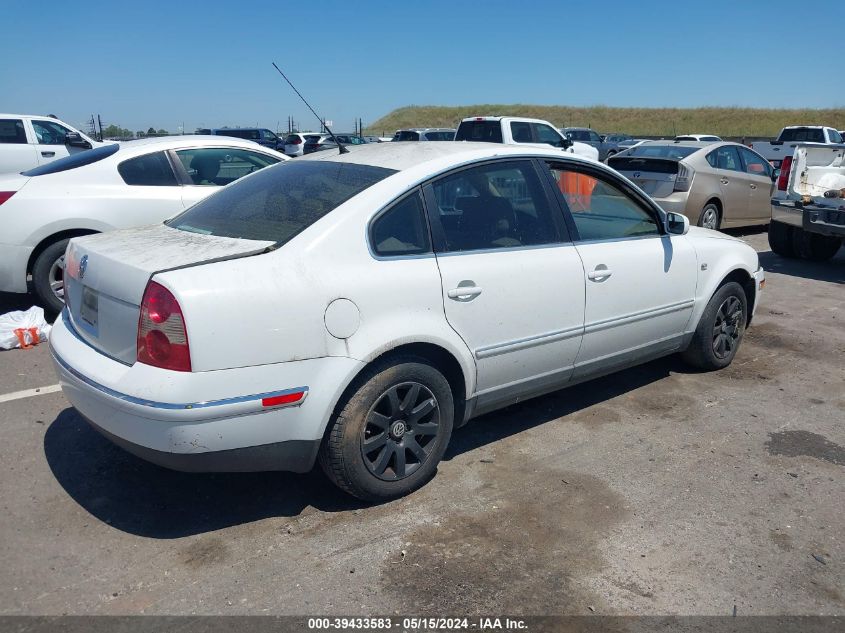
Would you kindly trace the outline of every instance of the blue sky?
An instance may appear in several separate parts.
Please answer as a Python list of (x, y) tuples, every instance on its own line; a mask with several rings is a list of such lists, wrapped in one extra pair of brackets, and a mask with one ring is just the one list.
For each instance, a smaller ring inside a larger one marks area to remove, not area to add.
[(3, 0), (0, 45), (0, 112), (54, 113), (71, 124), (82, 124), (94, 112), (104, 121), (137, 130), (153, 127), (167, 129), (255, 125), (285, 128), (289, 114), (305, 128), (314, 128), (313, 118), (270, 64), (275, 60), (320, 114), (334, 121), (335, 129), (350, 129), (358, 116), (367, 125), (399, 106), (418, 105), (510, 104), (652, 106), (844, 107), (845, 91), (842, 81), (842, 30), (845, 26), (845, 3), (841, 0), (515, 0), (469, 1), (335, 0), (163, 1), (115, 2), (111, 0)]

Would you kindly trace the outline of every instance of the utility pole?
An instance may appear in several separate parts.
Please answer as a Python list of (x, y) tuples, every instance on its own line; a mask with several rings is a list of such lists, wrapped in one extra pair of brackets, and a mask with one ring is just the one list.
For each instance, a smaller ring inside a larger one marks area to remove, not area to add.
[(99, 126), (99, 133), (98, 140), (102, 141), (103, 139), (103, 129), (100, 116), (98, 113), (97, 118), (97, 119)]

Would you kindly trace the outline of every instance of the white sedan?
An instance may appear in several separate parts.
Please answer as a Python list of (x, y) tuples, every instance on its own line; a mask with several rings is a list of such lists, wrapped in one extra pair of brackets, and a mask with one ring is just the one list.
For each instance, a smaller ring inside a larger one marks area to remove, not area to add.
[(0, 233), (0, 291), (22, 293), (28, 292), (27, 278), (31, 274), (33, 290), (45, 307), (57, 313), (63, 308), (63, 257), (70, 237), (159, 222), (178, 213), (227, 184), (247, 174), (288, 159), (284, 155), (249, 141), (229, 137), (180, 136), (148, 139), (105, 145), (57, 160), (22, 173), (0, 176), (0, 213), (3, 229)]
[(179, 470), (310, 470), (317, 458), (334, 483), (361, 499), (384, 499), (404, 494), (428, 481), (444, 453), (453, 428), (482, 413), (677, 351), (698, 367), (717, 370), (732, 362), (762, 293), (764, 274), (755, 251), (740, 240), (707, 229), (691, 228), (683, 215), (665, 214), (637, 186), (601, 164), (553, 149), (469, 143), (391, 143), (318, 153), (255, 173), (161, 225), (72, 239), (67, 254), (68, 306), (53, 328), (49, 344), (65, 395), (87, 420), (112, 441), (142, 458)]

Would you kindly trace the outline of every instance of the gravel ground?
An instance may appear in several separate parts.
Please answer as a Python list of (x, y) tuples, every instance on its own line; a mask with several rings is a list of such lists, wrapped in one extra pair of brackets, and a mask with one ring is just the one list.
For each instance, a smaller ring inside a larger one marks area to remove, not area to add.
[[(759, 250), (769, 278), (762, 304), (733, 365), (721, 373), (693, 373), (675, 358), (661, 360), (488, 415), (457, 431), (435, 479), (410, 497), (380, 506), (361, 505), (336, 491), (320, 473), (204, 475), (175, 473), (145, 463), (117, 449), (87, 427), (59, 392), (0, 403), (0, 614), (430, 614), (732, 614), (845, 614), (845, 485), (845, 249), (827, 265), (783, 260), (769, 252), (765, 234), (758, 229), (740, 234)], [(56, 384), (46, 347), (0, 353), (0, 394)], [(0, 294), (0, 313), (26, 305), (26, 299)]]

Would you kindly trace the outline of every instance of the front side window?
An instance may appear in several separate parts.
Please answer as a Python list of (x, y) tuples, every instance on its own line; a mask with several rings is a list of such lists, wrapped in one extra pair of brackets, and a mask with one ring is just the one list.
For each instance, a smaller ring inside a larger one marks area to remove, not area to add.
[(593, 175), (572, 170), (563, 166), (551, 165), (550, 169), (553, 177), (577, 228), (581, 240), (603, 240), (650, 236), (658, 236), (660, 232), (657, 220), (654, 215), (623, 191), (614, 185)]
[(371, 230), (371, 241), (375, 254), (382, 256), (399, 256), (426, 253), (431, 251), (428, 229), (424, 215), (424, 210), (419, 192), (415, 192), (396, 204), (376, 219)]
[(571, 139), (577, 141), (584, 142), (588, 142), (590, 139), (589, 132), (582, 130), (573, 130), (568, 133)]
[(708, 163), (718, 169), (736, 171), (744, 171), (740, 162), (739, 154), (734, 146), (722, 146), (711, 152), (707, 156)]
[(559, 238), (544, 191), (531, 163), (510, 161), (490, 164), (464, 170), (436, 181), (433, 185), (433, 191), (445, 237), (447, 251), (466, 251), (539, 245), (557, 242)]
[(183, 213), (167, 222), (169, 226), (186, 231), (219, 236), (285, 243), (352, 197), (396, 172), (390, 169), (359, 164), (329, 161), (285, 161), (269, 169), (265, 169), (251, 177), (239, 181), (194, 205)]
[(126, 184), (136, 186), (178, 186), (174, 172), (164, 152), (160, 151), (124, 161), (118, 165), (118, 171)]
[(750, 174), (758, 176), (770, 177), (771, 173), (771, 165), (764, 159), (752, 151), (744, 147), (739, 148), (743, 160), (745, 171)]
[(50, 145), (65, 145), (67, 135), (70, 131), (65, 127), (53, 121), (39, 120), (32, 120), (34, 131), (39, 144)]
[(563, 147), (563, 141), (560, 134), (553, 128), (544, 124), (532, 124), (536, 136), (537, 142), (547, 144), (556, 147)]
[(594, 131), (590, 130), (589, 132), (588, 130), (589, 141), (594, 142), (600, 143), (601, 139), (599, 135)]
[(230, 148), (195, 148), (175, 151), (193, 184), (221, 186), (228, 184), (248, 174), (278, 162), (276, 158), (260, 153), (242, 149)]
[(27, 142), (23, 121), (19, 119), (0, 119), (0, 144), (26, 144)]
[(843, 139), (840, 133), (836, 130), (830, 129), (829, 132), (830, 139), (832, 143), (840, 144), (843, 143)]

